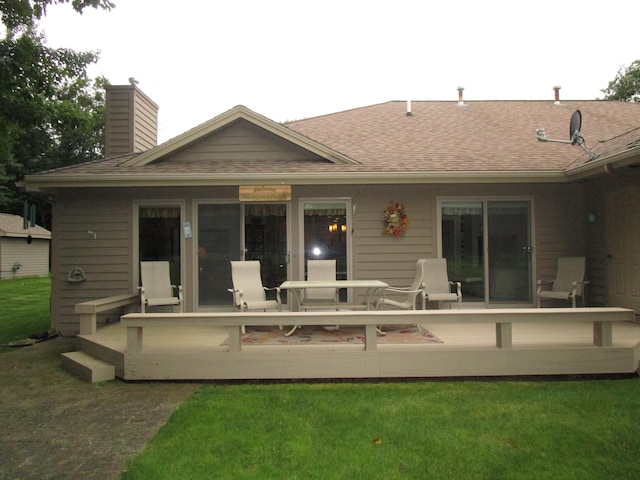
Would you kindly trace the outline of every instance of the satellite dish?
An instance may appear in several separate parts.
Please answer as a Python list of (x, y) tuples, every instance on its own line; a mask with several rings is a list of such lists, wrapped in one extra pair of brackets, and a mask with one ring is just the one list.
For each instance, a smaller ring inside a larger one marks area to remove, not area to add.
[(580, 130), (581, 129), (582, 117), (580, 110), (576, 110), (572, 115), (570, 121), (570, 141), (548, 138), (544, 128), (538, 128), (536, 131), (538, 141), (545, 142), (551, 142), (562, 143), (580, 146), (584, 151), (588, 153), (590, 160), (597, 158), (597, 155), (591, 151), (585, 146), (585, 142)]
[(572, 115), (570, 121), (570, 140), (573, 146), (577, 143), (579, 138), (581, 138), (580, 129), (581, 131), (582, 116), (580, 110), (576, 110)]

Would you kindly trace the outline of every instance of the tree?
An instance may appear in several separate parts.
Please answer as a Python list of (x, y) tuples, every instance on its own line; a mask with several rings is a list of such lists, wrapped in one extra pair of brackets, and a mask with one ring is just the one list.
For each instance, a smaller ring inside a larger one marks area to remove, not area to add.
[(601, 90), (605, 95), (604, 100), (620, 100), (635, 103), (640, 102), (640, 60), (636, 60), (627, 67), (622, 66), (618, 71), (614, 80), (610, 81), (606, 89)]
[[(70, 0), (6, 0), (0, 3), (0, 15), (7, 28), (6, 36), (0, 42), (0, 211), (21, 214), (25, 200), (38, 204), (38, 224), (50, 227), (50, 208), (41, 197), (29, 196), (15, 185), (27, 174), (95, 159), (102, 156), (104, 143), (105, 77), (91, 81), (87, 75), (87, 67), (99, 59), (96, 52), (76, 52), (70, 49), (54, 49), (46, 47), (44, 37), (35, 30), (34, 21), (43, 15), (47, 5), (55, 3), (68, 3)], [(79, 11), (88, 6), (111, 8), (112, 4), (106, 0), (72, 0), (73, 8)]]
[(42, 18), (46, 13), (47, 6), (55, 4), (71, 3), (73, 9), (80, 13), (86, 8), (90, 7), (110, 10), (115, 6), (110, 0), (3, 0), (0, 4), (0, 18), (10, 33), (19, 27), (29, 27), (33, 25), (33, 21)]

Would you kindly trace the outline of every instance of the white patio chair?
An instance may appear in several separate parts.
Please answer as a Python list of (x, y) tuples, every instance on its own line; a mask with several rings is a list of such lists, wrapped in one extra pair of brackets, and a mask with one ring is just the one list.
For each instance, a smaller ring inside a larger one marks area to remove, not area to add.
[[(250, 261), (231, 261), (232, 278), (233, 288), (228, 290), (233, 296), (233, 307), (241, 312), (249, 310), (274, 310), (281, 311), (281, 299), (279, 287), (265, 287), (262, 282), (260, 261), (256, 260)], [(275, 291), (275, 300), (269, 300), (266, 296), (266, 291)], [(243, 325), (243, 332), (246, 330)]]
[(425, 309), (428, 302), (448, 302), (450, 309), (453, 302), (457, 302), (460, 309), (462, 299), (461, 286), (460, 282), (449, 281), (447, 269), (447, 263), (446, 258), (432, 258), (426, 259), (423, 266), (424, 270), (423, 278), (424, 298)]
[[(423, 266), (427, 259), (419, 259), (416, 263), (416, 271), (414, 279), (410, 286), (406, 287), (400, 287), (390, 286), (383, 291), (383, 295), (374, 301), (374, 305), (376, 309), (381, 309), (384, 307), (389, 307), (395, 309), (401, 309), (416, 310), (416, 299), (418, 295), (423, 292), (422, 286), (423, 284)], [(402, 295), (395, 299), (388, 298), (386, 294), (395, 294)]]
[[(559, 257), (557, 260), (557, 268), (556, 277), (553, 281), (537, 280), (537, 306), (541, 308), (541, 299), (566, 300), (571, 301), (572, 308), (576, 308), (576, 297), (582, 297), (582, 305), (585, 305), (584, 297), (583, 293), (584, 287), (588, 282), (584, 280), (586, 264), (586, 257)], [(551, 285), (551, 290), (546, 290), (542, 289), (544, 285)]]
[(146, 261), (140, 263), (141, 283), (143, 284), (139, 288), (141, 299), (141, 312), (145, 313), (147, 307), (160, 306), (178, 306), (181, 313), (182, 311), (183, 298), (182, 293), (182, 286), (171, 285), (169, 263), (168, 261)]
[[(307, 307), (320, 305), (335, 306), (339, 300), (339, 290), (328, 288), (306, 288), (304, 294), (302, 307), (305, 311)], [(336, 260), (307, 260), (307, 281), (332, 281), (336, 280)]]

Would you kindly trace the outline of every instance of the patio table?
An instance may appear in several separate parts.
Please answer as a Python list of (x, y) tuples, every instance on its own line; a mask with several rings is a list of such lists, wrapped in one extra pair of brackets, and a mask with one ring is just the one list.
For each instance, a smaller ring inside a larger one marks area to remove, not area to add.
[[(384, 289), (390, 287), (387, 283), (377, 280), (348, 280), (316, 281), (299, 280), (297, 281), (285, 281), (280, 285), (280, 289), (291, 290), (298, 304), (302, 308), (315, 308), (319, 307), (324, 308), (328, 306), (339, 308), (363, 308), (368, 309), (374, 295), (380, 295)], [(303, 293), (306, 288), (350, 289), (362, 288), (366, 290), (364, 302), (360, 304), (345, 302), (332, 303), (328, 301), (322, 303), (315, 301), (312, 303), (305, 303)]]
[[(373, 295), (381, 295), (383, 289), (390, 287), (387, 283), (377, 280), (341, 280), (315, 281), (300, 280), (296, 281), (285, 281), (280, 285), (280, 289), (291, 290), (301, 310), (334, 308), (338, 311), (340, 308), (351, 309), (362, 309), (369, 310), (369, 306), (373, 300)], [(303, 293), (306, 288), (349, 289), (361, 288), (366, 290), (363, 303), (341, 302), (336, 303), (331, 301), (321, 302), (315, 301), (305, 303)], [(296, 324), (285, 336), (290, 336), (297, 328)]]

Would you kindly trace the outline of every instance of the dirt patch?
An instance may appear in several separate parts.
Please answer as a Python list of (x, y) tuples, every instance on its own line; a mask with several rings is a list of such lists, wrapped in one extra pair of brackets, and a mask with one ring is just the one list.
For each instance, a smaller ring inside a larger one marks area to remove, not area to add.
[(146, 444), (166, 421), (175, 408), (198, 388), (198, 384), (159, 382), (124, 382), (117, 380), (100, 384), (87, 384), (63, 369), (60, 364), (61, 353), (75, 350), (74, 339), (58, 337), (41, 343), (0, 354), (0, 423), (2, 430), (0, 437), (0, 479), (116, 479), (125, 468), (126, 460), (141, 452)]

